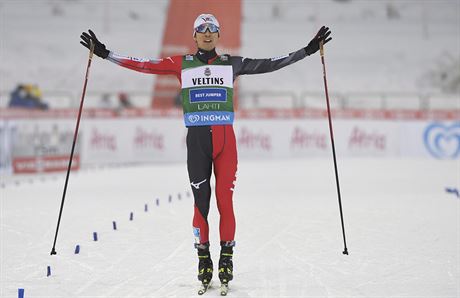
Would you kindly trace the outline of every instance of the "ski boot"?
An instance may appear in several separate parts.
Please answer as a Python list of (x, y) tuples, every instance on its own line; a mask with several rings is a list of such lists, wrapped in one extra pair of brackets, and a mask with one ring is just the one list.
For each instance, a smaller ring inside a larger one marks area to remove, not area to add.
[(209, 247), (209, 242), (204, 244), (195, 244), (196, 249), (197, 247), (199, 261), (198, 268), (198, 278), (202, 283), (202, 284), (198, 292), (199, 296), (205, 293), (210, 285), (212, 277), (213, 271), (213, 265), (210, 254)]
[(221, 251), (219, 263), (219, 278), (221, 282), (220, 293), (222, 296), (226, 296), (228, 292), (228, 284), (233, 278), (233, 264), (232, 260), (233, 254), (233, 247), (236, 243), (233, 241), (229, 241), (225, 242), (221, 242)]

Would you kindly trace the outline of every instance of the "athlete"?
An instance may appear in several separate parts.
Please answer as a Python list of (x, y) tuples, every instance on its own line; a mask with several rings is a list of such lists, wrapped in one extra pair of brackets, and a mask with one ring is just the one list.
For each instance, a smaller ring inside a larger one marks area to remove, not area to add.
[(121, 66), (144, 73), (176, 76), (180, 83), (185, 125), (188, 129), (186, 140), (187, 148), (187, 163), (189, 178), (194, 197), (194, 207), (193, 228), (199, 260), (198, 277), (204, 287), (202, 292), (206, 291), (213, 274), (213, 266), (209, 249), (209, 230), (207, 218), (209, 210), (211, 193), (210, 180), (213, 166), (216, 183), (215, 191), (220, 218), (220, 238), (221, 252), (218, 266), (219, 278), (223, 286), (228, 289), (228, 282), (233, 279), (233, 248), (235, 244), (235, 219), (232, 200), (237, 169), (237, 151), (234, 131), (232, 126), (234, 119), (233, 96), (233, 83), (238, 76), (248, 74), (260, 74), (274, 71), (289, 65), (317, 52), (321, 42), (326, 43), (331, 40), (329, 28), (323, 26), (306, 47), (283, 56), (269, 59), (253, 59), (225, 54), (221, 55), (217, 54), (216, 49), (221, 33), (220, 24), (212, 14), (202, 14), (195, 19), (193, 30), (193, 35), (197, 48), (196, 53), (157, 59), (141, 59), (119, 55), (109, 50), (100, 42), (92, 31), (81, 33), (81, 44), (90, 49), (90, 42), (94, 42), (94, 54)]

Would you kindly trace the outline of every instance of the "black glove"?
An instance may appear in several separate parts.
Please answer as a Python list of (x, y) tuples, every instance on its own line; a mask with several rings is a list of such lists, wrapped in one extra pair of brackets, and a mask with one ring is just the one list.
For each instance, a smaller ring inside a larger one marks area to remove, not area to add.
[(321, 28), (315, 36), (304, 49), (305, 49), (307, 55), (311, 55), (318, 51), (320, 47), (319, 45), (322, 40), (324, 45), (325, 44), (331, 40), (333, 38), (327, 38), (331, 33), (331, 32), (328, 27), (322, 26)]
[(90, 49), (90, 42), (91, 40), (94, 44), (94, 54), (104, 59), (108, 57), (110, 51), (106, 49), (105, 45), (100, 42), (97, 38), (95, 34), (90, 30), (88, 30), (89, 34), (85, 32), (83, 32), (80, 36), (82, 40), (80, 42), (82, 45), (89, 49)]

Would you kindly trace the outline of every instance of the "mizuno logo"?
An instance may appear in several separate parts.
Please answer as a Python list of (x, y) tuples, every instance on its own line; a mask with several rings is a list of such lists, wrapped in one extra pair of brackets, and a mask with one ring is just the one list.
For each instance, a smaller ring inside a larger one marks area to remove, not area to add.
[(206, 182), (207, 179), (204, 179), (203, 181), (196, 183), (192, 182), (190, 183), (195, 189), (199, 189), (201, 184), (205, 182)]

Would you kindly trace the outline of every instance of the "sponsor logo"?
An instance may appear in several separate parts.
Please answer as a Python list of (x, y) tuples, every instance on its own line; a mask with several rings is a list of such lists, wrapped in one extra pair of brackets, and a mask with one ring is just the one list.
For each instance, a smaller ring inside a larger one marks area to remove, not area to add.
[(115, 151), (117, 150), (117, 147), (116, 136), (111, 134), (106, 134), (99, 132), (97, 128), (93, 128), (92, 133), (90, 139), (90, 145), (92, 149), (100, 150)]
[(265, 151), (271, 151), (272, 145), (271, 140), (271, 136), (267, 134), (261, 132), (257, 133), (255, 133), (244, 127), (245, 128), (242, 128), (241, 132), (238, 138), (238, 142), (239, 146), (245, 147), (249, 149), (261, 149)]
[(192, 182), (190, 183), (191, 185), (192, 186), (196, 189), (198, 190), (200, 187), (200, 185), (207, 181), (207, 179), (204, 179), (204, 180), (197, 183)]
[(231, 120), (229, 115), (224, 115), (213, 114), (209, 115), (201, 115), (201, 121), (206, 122), (210, 122), (225, 121), (229, 121)]
[(205, 111), (201, 111), (203, 112), (188, 113), (184, 115), (185, 126), (209, 125), (226, 124), (231, 124), (233, 121), (233, 112)]
[[(148, 62), (152, 60), (148, 59), (133, 57), (129, 57), (131, 56), (127, 57), (129, 60), (137, 62)], [(161, 58), (159, 62), (157, 59), (158, 62), (157, 63), (161, 62), (162, 60)]]
[(193, 55), (186, 55), (185, 59), (187, 60), (185, 61), (193, 61)]
[(441, 159), (454, 159), (460, 157), (460, 121), (451, 125), (445, 125), (441, 123), (433, 123), (428, 126), (425, 130), (423, 137), (425, 146), (428, 151), (433, 157)]
[(200, 229), (195, 227), (193, 227), (193, 232), (195, 240), (195, 243), (199, 244), (201, 243), (200, 238), (201, 238), (200, 235)]
[[(72, 142), (73, 136), (72, 129), (63, 128), (62, 126), (57, 123), (52, 123), (50, 126), (46, 125), (33, 125), (33, 127), (24, 126), (20, 126), (13, 132), (15, 136), (15, 140), (13, 143), (12, 153), (14, 157), (35, 156), (50, 156), (64, 154), (68, 153), (68, 144)], [(77, 149), (76, 147), (77, 153), (79, 150), (79, 143), (76, 143)], [(80, 138), (81, 131), (79, 135)]]
[(283, 59), (289, 57), (289, 54), (281, 56), (279, 56), (271, 58), (271, 61), (275, 61)]
[(204, 103), (202, 104), (198, 104), (197, 107), (199, 111), (214, 110), (219, 110), (220, 108), (220, 104), (218, 103)]
[[(224, 78), (220, 77), (204, 77), (202, 78), (192, 78), (192, 82), (194, 86), (209, 85), (224, 85)], [(210, 76), (210, 70), (209, 72), (209, 76)], [(208, 67), (207, 69), (209, 69)]]
[(209, 67), (206, 67), (204, 71), (204, 75), (208, 77), (211, 76), (211, 71)]
[(222, 87), (224, 86), (230, 88), (233, 86), (233, 73), (231, 65), (203, 65), (198, 67), (190, 67), (182, 69), (181, 73), (182, 77), (182, 82), (181, 84), (182, 88), (205, 87), (212, 87), (210, 86)]
[(384, 151), (387, 146), (387, 139), (386, 135), (376, 132), (372, 132), (370, 133), (363, 130), (358, 127), (354, 127), (348, 142), (348, 146), (350, 149), (355, 148), (360, 148), (375, 149), (379, 151)]
[(235, 176), (233, 182), (232, 183), (232, 187), (230, 187), (230, 191), (234, 192), (234, 190), (236, 182), (237, 176), (237, 172), (235, 172)]
[(133, 142), (135, 147), (139, 149), (150, 148), (159, 150), (163, 150), (164, 148), (164, 137), (162, 134), (158, 134), (154, 132), (149, 132), (145, 131), (142, 127), (136, 127), (136, 131)]
[(189, 92), (189, 97), (190, 103), (207, 102), (226, 102), (227, 100), (227, 90), (222, 88), (204, 88), (200, 89), (190, 89)]
[(210, 17), (202, 17), (202, 20), (207, 23), (208, 22), (213, 22), (213, 19)]
[(228, 61), (228, 56), (224, 55), (220, 56), (221, 61)]
[(325, 150), (327, 146), (327, 136), (324, 134), (306, 131), (299, 127), (295, 127), (291, 137), (290, 144), (291, 148), (311, 148)]
[(198, 115), (189, 115), (188, 118), (189, 122), (194, 123), (198, 122), (200, 120), (200, 116)]
[[(45, 157), (21, 157), (13, 159), (13, 167), (14, 173), (26, 173), (49, 172), (64, 171), (68, 168), (69, 158), (68, 156), (47, 156)], [(80, 167), (80, 159), (79, 155), (74, 155), (72, 159), (72, 163), (71, 170), (78, 170)]]
[[(162, 62), (164, 60), (162, 59), (149, 59), (149, 61), (148, 59), (149, 63), (156, 64), (158, 64)], [(172, 63), (174, 63), (170, 57), (165, 58), (171, 60)]]

